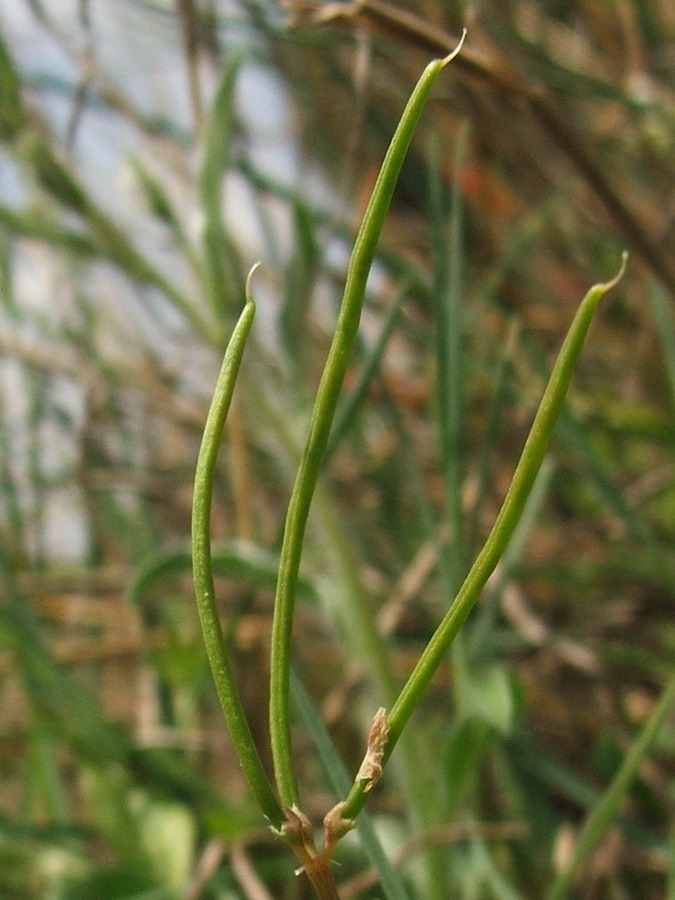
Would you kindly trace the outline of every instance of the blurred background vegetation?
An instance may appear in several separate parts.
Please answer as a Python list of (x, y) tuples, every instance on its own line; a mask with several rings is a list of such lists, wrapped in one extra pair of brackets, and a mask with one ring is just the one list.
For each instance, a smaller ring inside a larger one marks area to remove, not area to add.
[[(276, 845), (243, 787), (214, 696), (195, 615), (187, 553), (193, 465), (223, 346), (242, 303), (245, 273), (260, 258), (254, 291), (260, 307), (224, 449), (214, 515), (220, 600), (252, 728), (266, 753), (266, 674), (275, 560), (290, 486), (340, 297), (349, 248), (381, 158), (412, 86), (429, 58), (449, 52), (466, 24), (467, 47), (440, 78), (408, 157), (373, 272), (358, 347), (308, 536), (296, 638), (297, 670), (310, 698), (350, 773), (358, 766), (372, 713), (409, 672), (486, 534), (504, 495), (556, 349), (586, 288), (615, 274), (622, 249), (630, 251), (629, 275), (601, 306), (544, 470), (514, 543), (416, 717), (414, 747), (401, 748), (368, 810), (392, 869), (384, 889), (356, 835), (343, 843), (339, 873), (342, 897), (541, 897), (571, 852), (576, 833), (651, 712), (672, 666), (675, 646), (675, 417), (675, 7), (667, 0), (492, 0), (282, 4), (267, 0), (7, 0), (0, 7), (0, 893), (3, 898), (308, 898), (284, 846)], [(675, 897), (675, 726), (670, 718), (622, 804), (620, 817), (581, 872), (576, 897)], [(333, 783), (315, 753), (316, 736), (299, 715), (296, 745), (305, 811), (320, 818), (333, 801)], [(387, 642), (370, 641), (372, 619)]]

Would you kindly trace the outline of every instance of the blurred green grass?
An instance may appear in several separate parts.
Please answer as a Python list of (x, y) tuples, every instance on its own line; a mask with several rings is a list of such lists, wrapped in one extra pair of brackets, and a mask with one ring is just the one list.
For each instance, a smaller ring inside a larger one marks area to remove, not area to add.
[[(376, 16), (291, 30), (274, 2), (217, 4), (200, 15), (195, 4), (120, 3), (119, 34), (101, 30), (94, 1), (69, 18), (36, 0), (24, 5), (34, 40), (52, 42), (72, 59), (71, 76), (22, 52), (10, 17), (0, 11), (0, 160), (7, 178), (0, 196), (0, 515), (1, 542), (0, 893), (7, 897), (254, 897), (258, 879), (271, 897), (307, 897), (282, 849), (270, 842), (244, 790), (218, 714), (200, 642), (186, 559), (193, 465), (220, 352), (241, 303), (244, 272), (256, 256), (263, 259), (261, 321), (242, 380), (238, 408), (225, 450), (214, 519), (223, 565), (218, 585), (247, 709), (265, 754), (267, 656), (273, 567), (288, 493), (344, 277), (343, 260), (371, 182), (408, 91), (430, 55), (419, 34)], [(377, 791), (370, 808), (372, 823), (409, 897), (540, 897), (570, 854), (575, 832), (613, 776), (672, 671), (675, 531), (673, 243), (675, 13), (665, 3), (483, 3), (469, 24), (468, 63), (448, 69), (415, 141), (385, 230), (343, 408), (304, 557), (305, 588), (297, 631), (297, 669), (349, 772), (360, 763), (368, 723), (382, 696), (377, 666), (360, 644), (353, 600), (380, 618), (395, 679), (406, 677), (490, 525), (509, 481), (554, 352), (589, 284), (613, 274), (622, 248), (631, 251), (630, 273), (595, 322), (526, 527), (421, 708), (415, 724), (423, 790), (411, 800), (400, 765)], [(670, 718), (624, 799), (619, 820), (582, 871), (575, 897), (661, 897), (673, 892), (672, 785), (675, 736)], [(170, 44), (179, 73), (175, 113), (134, 102), (107, 49), (132, 22), (136, 44)], [(241, 84), (255, 65), (284, 87), (297, 166), (291, 177), (260, 166), (259, 142), (281, 140), (252, 123)], [(97, 161), (78, 147), (100, 116), (131, 136), (133, 183), (96, 184)], [(317, 719), (298, 723), (297, 747), (309, 812), (319, 815), (337, 786), (324, 778), (312, 748)], [(343, 896), (381, 897), (356, 840), (341, 853)], [(458, 33), (468, 9), (418, 2), (405, 9), (431, 25), (435, 41)], [(554, 127), (559, 122), (583, 155), (572, 154)], [(531, 98), (557, 111), (549, 127)], [(58, 102), (70, 109), (69, 129), (53, 114)]]

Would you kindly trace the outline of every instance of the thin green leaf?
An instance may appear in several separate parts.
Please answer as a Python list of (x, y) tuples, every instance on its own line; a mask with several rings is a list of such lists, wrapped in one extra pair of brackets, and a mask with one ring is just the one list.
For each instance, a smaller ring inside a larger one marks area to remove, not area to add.
[(307, 331), (307, 313), (312, 299), (314, 283), (320, 259), (320, 249), (312, 215), (306, 204), (297, 198), (292, 205), (294, 225), (293, 238), (294, 254), (287, 268), (288, 274), (285, 287), (285, 294), (279, 316), (279, 325), (288, 360), (297, 378), (302, 370), (302, 363), (305, 356), (302, 345)]
[(602, 838), (616, 816), (620, 802), (655, 740), (667, 714), (675, 702), (675, 676), (672, 676), (654, 707), (652, 712), (623, 761), (607, 789), (587, 819), (583, 826), (570, 859), (547, 893), (546, 900), (565, 900), (573, 884), (574, 878), (591, 851)]
[(444, 186), (441, 180), (442, 165), (439, 159), (434, 160), (430, 190), (432, 215), (433, 280), (432, 297), (435, 319), (436, 367), (436, 403), (441, 464), (443, 473), (445, 508), (444, 515), (449, 534), (448, 552), (442, 556), (448, 593), (454, 594), (459, 586), (462, 570), (462, 534), (463, 512), (461, 507), (463, 468), (464, 434), (464, 365), (462, 347), (462, 310), (461, 299), (463, 284), (463, 201), (458, 181), (465, 163), (468, 141), (468, 128), (465, 124), (460, 132), (455, 151), (454, 168), (455, 172), (449, 217), (444, 207)]
[(326, 450), (325, 461), (330, 458), (348, 430), (359, 407), (364, 399), (370, 385), (376, 374), (390, 338), (396, 325), (401, 306), (409, 290), (409, 284), (406, 282), (397, 294), (386, 313), (384, 323), (376, 340), (364, 361), (356, 383), (339, 407), (336, 414), (335, 422), (332, 428)]
[[(235, 579), (250, 579), (258, 585), (269, 588), (275, 588), (278, 568), (278, 556), (258, 546), (241, 541), (232, 541), (223, 546), (217, 546), (212, 549), (212, 569), (214, 575)], [(144, 561), (137, 573), (129, 591), (132, 600), (137, 603), (144, 594), (164, 579), (192, 571), (192, 555), (190, 550), (186, 548), (166, 553)], [(315, 603), (317, 596), (316, 588), (308, 578), (300, 577), (298, 583), (298, 594)]]
[(225, 65), (214, 98), (210, 115), (205, 128), (202, 160), (198, 176), (198, 189), (203, 228), (202, 239), (207, 275), (206, 289), (214, 312), (218, 321), (224, 321), (227, 312), (232, 309), (234, 300), (241, 295), (242, 281), (234, 249), (224, 229), (222, 217), (223, 177), (229, 164), (233, 129), (234, 90), (241, 61), (240, 56), (234, 56)]
[(21, 81), (5, 43), (0, 34), (0, 141), (13, 141), (27, 125), (27, 119), (20, 96)]
[(90, 236), (66, 227), (59, 222), (43, 212), (20, 211), (0, 204), (0, 222), (10, 233), (37, 239), (64, 250), (77, 256), (92, 258), (103, 255), (101, 250)]
[[(92, 237), (97, 254), (112, 261), (132, 280), (157, 287), (190, 323), (197, 333), (211, 343), (219, 344), (221, 330), (212, 328), (210, 324), (176, 286), (139, 251), (122, 230), (93, 200), (67, 165), (57, 157), (49, 145), (40, 136), (33, 136), (22, 144), (20, 150), (22, 158), (33, 167), (38, 182), (51, 196), (68, 209), (77, 213), (88, 226), (91, 237), (87, 236), (79, 245), (76, 233), (66, 229), (60, 232), (55, 225), (45, 233), (45, 238), (54, 243), (69, 241), (75, 251), (89, 253), (89, 242)], [(9, 226), (17, 214), (5, 207), (4, 219)], [(39, 231), (41, 225), (33, 223), (32, 227)], [(30, 227), (30, 217), (23, 222)]]
[(480, 449), (476, 456), (474, 474), (476, 481), (476, 501), (470, 515), (470, 523), (466, 530), (467, 534), (466, 545), (467, 552), (472, 554), (478, 545), (479, 531), (484, 506), (489, 494), (489, 484), (491, 455), (500, 435), (503, 416), (503, 409), (507, 396), (508, 376), (511, 370), (518, 342), (521, 326), (513, 317), (506, 332), (505, 339), (495, 367), (494, 376), (490, 379), (492, 393), (486, 419), (486, 427)]

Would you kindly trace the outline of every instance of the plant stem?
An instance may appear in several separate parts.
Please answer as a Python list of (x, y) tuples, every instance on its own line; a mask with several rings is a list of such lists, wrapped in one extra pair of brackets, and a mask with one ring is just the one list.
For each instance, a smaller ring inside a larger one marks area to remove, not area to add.
[(255, 313), (255, 306), (250, 294), (251, 269), (246, 288), (246, 303), (228, 344), (207, 418), (196, 467), (192, 519), (192, 549), (193, 571), (196, 598), (207, 654), (220, 703), (236, 752), (248, 783), (260, 807), (274, 828), (280, 830), (286, 818), (265, 772), (245, 715), (228, 656), (216, 606), (211, 554), (210, 517), (215, 467), (220, 443), (246, 341)]
[(426, 67), (410, 98), (388, 149), (357, 235), (349, 266), (339, 317), (315, 401), (308, 437), (289, 503), (282, 546), (274, 612), (271, 653), (270, 698), (270, 734), (277, 788), (283, 804), (289, 807), (298, 803), (298, 785), (293, 768), (290, 726), (290, 687), (291, 640), (296, 587), (305, 530), (311, 501), (321, 469), (341, 387), (359, 325), (367, 281), (377, 242), (407, 148), (431, 88), (443, 68), (453, 55), (442, 60), (435, 60)]
[(316, 893), (318, 900), (340, 900), (339, 894), (336, 887), (332, 872), (332, 862), (328, 855), (320, 854), (309, 864), (305, 865), (304, 870)]

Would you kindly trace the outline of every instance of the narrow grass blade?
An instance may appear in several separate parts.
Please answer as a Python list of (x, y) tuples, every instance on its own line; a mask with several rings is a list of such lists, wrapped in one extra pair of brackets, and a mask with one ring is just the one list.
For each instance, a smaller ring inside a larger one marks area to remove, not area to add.
[(282, 307), (279, 313), (279, 325), (284, 348), (296, 379), (301, 375), (304, 357), (303, 344), (307, 330), (307, 313), (312, 299), (314, 283), (320, 261), (320, 246), (317, 239), (317, 230), (310, 211), (305, 203), (298, 199), (292, 205), (294, 229), (293, 234), (294, 254), (288, 265), (288, 273)]
[(355, 414), (363, 400), (370, 385), (376, 374), (389, 340), (395, 328), (402, 303), (409, 289), (409, 284), (406, 282), (396, 296), (388, 309), (383, 326), (372, 348), (365, 359), (356, 384), (339, 407), (326, 449), (325, 462), (331, 457), (352, 423)]
[[(269, 588), (275, 588), (278, 568), (278, 556), (258, 546), (240, 541), (233, 541), (221, 546), (212, 548), (212, 567), (214, 575), (240, 580), (249, 579), (256, 584)], [(192, 555), (190, 550), (186, 548), (167, 553), (145, 560), (140, 567), (129, 590), (129, 596), (133, 602), (139, 602), (145, 593), (167, 578), (192, 572)], [(298, 595), (311, 602), (317, 602), (317, 589), (309, 579), (300, 577), (298, 581)]]
[(453, 596), (460, 584), (462, 567), (462, 524), (461, 491), (463, 472), (464, 419), (464, 366), (462, 346), (462, 311), (461, 300), (463, 276), (463, 202), (459, 186), (459, 177), (467, 154), (468, 130), (466, 124), (460, 132), (455, 152), (454, 167), (455, 173), (449, 217), (444, 207), (444, 188), (440, 174), (442, 167), (438, 149), (434, 148), (431, 186), (433, 271), (432, 299), (435, 317), (436, 359), (436, 409), (440, 455), (444, 485), (445, 519), (449, 534), (448, 552), (443, 556), (448, 593)]
[(17, 137), (27, 124), (27, 118), (21, 100), (21, 81), (5, 43), (0, 36), (0, 141), (10, 141)]
[(616, 815), (621, 800), (656, 738), (667, 713), (675, 703), (675, 676), (672, 676), (654, 707), (650, 716), (622, 763), (608, 788), (584, 824), (569, 862), (558, 876), (546, 895), (546, 900), (564, 900), (568, 897), (576, 874), (589, 854), (606, 832)]
[(506, 399), (509, 375), (518, 345), (521, 325), (513, 317), (507, 330), (502, 350), (496, 365), (495, 373), (491, 381), (492, 391), (489, 409), (486, 418), (485, 436), (483, 440), (475, 462), (476, 492), (476, 501), (470, 515), (470, 523), (467, 529), (466, 549), (468, 553), (473, 553), (477, 546), (479, 538), (479, 530), (484, 504), (488, 495), (488, 482), (490, 474), (490, 463), (492, 450), (496, 445), (500, 433), (503, 407)]
[[(446, 534), (447, 543), (438, 560), (443, 596), (454, 596), (461, 582), (464, 565), (464, 519), (462, 507), (462, 490), (465, 434), (464, 337), (462, 300), (464, 257), (463, 199), (458, 186), (468, 147), (468, 126), (465, 122), (460, 131), (454, 154), (454, 173), (449, 209), (446, 202), (447, 189), (442, 173), (445, 167), (437, 139), (432, 145), (432, 160), (430, 168), (431, 230), (433, 271), (431, 296), (435, 319), (436, 383), (435, 412), (443, 490), (442, 532)], [(449, 879), (450, 854), (430, 854), (430, 890), (439, 896)], [(453, 648), (453, 668), (456, 674), (464, 666), (462, 642), (457, 641)], [(443, 799), (432, 810), (434, 818), (430, 824), (436, 824), (449, 814)]]
[(240, 56), (234, 56), (225, 66), (215, 94), (210, 115), (205, 127), (201, 164), (198, 176), (198, 188), (203, 230), (202, 239), (207, 278), (206, 289), (217, 321), (225, 321), (227, 312), (232, 310), (235, 299), (241, 296), (242, 278), (236, 259), (236, 254), (223, 225), (222, 213), (223, 183), (224, 174), (229, 164), (233, 127), (234, 92), (241, 61)]
[(46, 500), (49, 488), (43, 469), (43, 448), (41, 444), (39, 423), (45, 420), (49, 414), (49, 400), (48, 379), (43, 371), (29, 370), (24, 374), (29, 404), (27, 411), (27, 420), (29, 425), (27, 446), (25, 451), (27, 475), (31, 483), (34, 496), (31, 515), (34, 545), (32, 555), (32, 561), (36, 570), (44, 569), (47, 560), (46, 547), (47, 537), (46, 514)]
[(35, 725), (66, 739), (78, 753), (89, 759), (119, 761), (127, 747), (127, 741), (121, 732), (103, 719), (96, 701), (71, 674), (57, 664), (41, 637), (38, 623), (26, 598), (20, 594), (15, 584), (13, 561), (6, 556), (4, 548), (0, 548), (0, 574), (7, 603), (0, 607), (0, 640), (14, 654)]
[(16, 317), (18, 313), (16, 299), (14, 295), (13, 274), (13, 241), (3, 228), (0, 232), (0, 308), (4, 308), (12, 318)]
[(667, 376), (674, 407), (675, 405), (675, 317), (673, 313), (672, 305), (662, 290), (658, 285), (653, 285), (648, 293), (651, 304), (656, 325), (662, 345)]
[[(172, 304), (190, 323), (197, 333), (210, 343), (214, 343), (214, 331), (207, 321), (182, 292), (157, 269), (155, 265), (140, 252), (116, 223), (94, 201), (68, 166), (58, 158), (49, 144), (38, 135), (21, 143), (17, 151), (24, 162), (30, 165), (38, 182), (48, 194), (64, 207), (76, 213), (86, 224), (89, 232), (81, 242), (83, 251), (87, 248), (87, 240), (92, 242), (98, 255), (113, 261), (131, 280), (158, 288)], [(77, 243), (76, 233), (69, 229), (63, 229), (63, 236), (67, 236), (71, 243)], [(59, 229), (55, 226), (50, 229), (52, 243), (58, 243)], [(4, 218), (9, 221), (13, 211), (5, 209)], [(29, 224), (30, 215), (23, 220)], [(34, 228), (40, 228), (38, 223)]]
[(184, 229), (180, 218), (163, 184), (138, 157), (131, 157), (130, 161), (134, 174), (143, 193), (146, 202), (153, 215), (166, 225), (177, 244), (180, 248), (196, 274), (200, 283), (204, 283), (206, 277), (203, 264)]
[(0, 561), (10, 569), (21, 560), (27, 559), (29, 543), (26, 524), (27, 512), (24, 507), (16, 476), (11, 463), (14, 451), (13, 427), (5, 400), (4, 392), (0, 391), (0, 502), (4, 511), (3, 534), (0, 557)]
[(27, 768), (27, 776), (34, 785), (36, 804), (43, 804), (49, 820), (65, 826), (69, 820), (71, 810), (64, 778), (59, 764), (58, 743), (57, 738), (38, 726), (32, 729), (31, 738), (28, 750), (29, 754), (29, 764)]
[(28, 211), (14, 209), (8, 206), (0, 204), (0, 224), (13, 234), (20, 235), (46, 242), (69, 253), (76, 257), (93, 258), (100, 256), (107, 256), (90, 236), (63, 225), (47, 214), (39, 214)]

